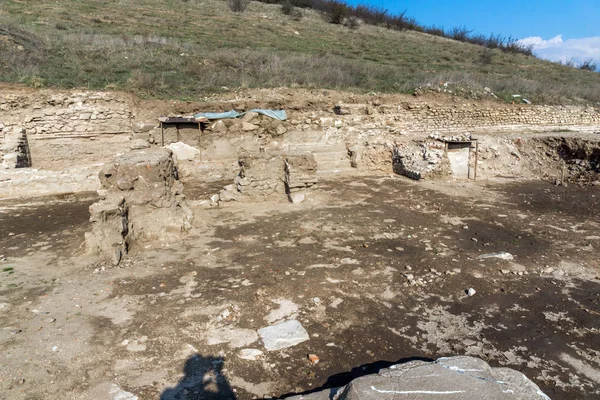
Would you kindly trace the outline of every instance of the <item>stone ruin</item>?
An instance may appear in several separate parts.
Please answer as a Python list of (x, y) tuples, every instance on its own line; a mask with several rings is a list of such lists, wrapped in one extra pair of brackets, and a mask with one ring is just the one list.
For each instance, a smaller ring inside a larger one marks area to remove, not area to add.
[(31, 166), (31, 158), (25, 129), (21, 127), (14, 127), (11, 129), (7, 129), (2, 126), (0, 128), (0, 132), (2, 132), (4, 139), (0, 147), (0, 153), (1, 159), (0, 168), (3, 169), (26, 168)]
[(90, 206), (92, 230), (86, 234), (86, 247), (89, 252), (96, 254), (117, 266), (122, 258), (137, 242), (173, 239), (192, 228), (193, 214), (187, 203), (183, 194), (183, 186), (178, 177), (178, 173), (170, 149), (157, 149), (133, 151), (117, 157), (113, 162), (105, 164), (99, 174), (102, 188), (98, 191), (102, 199)]
[(299, 155), (290, 155), (286, 157), (285, 164), (285, 182), (286, 192), (290, 201), (293, 203), (298, 203), (304, 200), (306, 195), (306, 191), (318, 182), (316, 177), (317, 169), (317, 163), (315, 159), (314, 154), (310, 153)]
[(449, 160), (445, 152), (445, 144), (441, 142), (423, 141), (413, 141), (395, 144), (392, 161), (394, 172), (398, 174), (406, 176), (414, 180), (419, 180), (426, 177), (431, 178), (451, 175)]
[(251, 197), (262, 196), (269, 196), (277, 194), (287, 195), (290, 202), (298, 203), (304, 200), (306, 196), (306, 190), (318, 183), (317, 175), (317, 164), (313, 154), (308, 152), (300, 154), (252, 154), (246, 153), (241, 156), (238, 161), (240, 168), (238, 175), (234, 178), (234, 183), (227, 186), (217, 195), (211, 197), (213, 204), (235, 200), (242, 195)]
[[(468, 152), (472, 144), (475, 140), (467, 133), (450, 136), (444, 136), (437, 133), (429, 134), (427, 140), (419, 140), (400, 142), (395, 143), (392, 159), (393, 167), (395, 173), (406, 176), (414, 180), (419, 180), (425, 178), (434, 179), (447, 178), (452, 176), (456, 166), (451, 165), (456, 159), (450, 157), (451, 148), (457, 145)], [(472, 164), (468, 155), (466, 160), (459, 160), (465, 164), (462, 166), (468, 169)], [(463, 178), (469, 178), (468, 172)]]

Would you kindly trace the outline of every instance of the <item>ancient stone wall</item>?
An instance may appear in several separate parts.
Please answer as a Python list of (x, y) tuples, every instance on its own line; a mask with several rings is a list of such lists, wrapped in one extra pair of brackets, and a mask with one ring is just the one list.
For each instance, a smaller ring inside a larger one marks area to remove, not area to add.
[(29, 145), (32, 166), (47, 169), (60, 169), (68, 166), (89, 164), (108, 160), (115, 156), (122, 144), (126, 142), (131, 131), (133, 114), (131, 103), (127, 98), (108, 92), (76, 92), (52, 93), (40, 92), (38, 96), (32, 97), (25, 94), (9, 94), (0, 99), (0, 118), (5, 124), (21, 126), (25, 128)]
[(415, 101), (392, 105), (391, 104), (375, 107), (371, 105), (359, 104), (348, 105), (341, 109), (333, 109), (340, 114), (330, 117), (319, 115), (312, 115), (307, 118), (292, 118), (291, 122), (303, 130), (318, 127), (322, 129), (353, 127), (368, 129), (383, 129), (399, 133), (462, 133), (466, 131), (473, 133), (528, 131), (547, 131), (565, 129), (581, 131), (600, 131), (600, 111), (599, 107), (580, 106), (495, 105), (491, 106), (474, 103), (451, 105), (439, 105)]
[(530, 127), (547, 129), (551, 127), (568, 126), (600, 125), (600, 110), (592, 107), (570, 106), (507, 106), (500, 108), (481, 108), (477, 106), (455, 107), (434, 107), (423, 104), (405, 104), (399, 114), (410, 130), (427, 132), (434, 131), (451, 132), (457, 130), (477, 128), (484, 128), (488, 130), (491, 126), (496, 130), (512, 130)]

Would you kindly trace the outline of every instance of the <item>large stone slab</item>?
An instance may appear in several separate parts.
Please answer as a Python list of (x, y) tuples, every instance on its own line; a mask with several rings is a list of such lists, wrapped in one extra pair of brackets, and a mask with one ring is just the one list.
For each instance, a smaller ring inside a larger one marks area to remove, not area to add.
[(179, 161), (186, 160), (192, 160), (200, 154), (200, 150), (194, 147), (190, 146), (185, 143), (181, 142), (174, 143), (168, 144), (168, 148), (172, 151), (174, 155)]
[(550, 400), (538, 387), (520, 372), (507, 368), (492, 368), (484, 361), (479, 358), (459, 356), (460, 357), (441, 358), (434, 362), (416, 361), (395, 365), (378, 373), (358, 378), (339, 390), (330, 389), (306, 395), (294, 396), (288, 399), (323, 400), (332, 399), (332, 393), (336, 393), (333, 398), (340, 400), (423, 399), (438, 398), (446, 400), (506, 400), (511, 399), (530, 400)]
[(299, 321), (295, 320), (289, 320), (273, 325), (259, 329), (258, 333), (268, 351), (278, 350), (294, 346), (302, 342), (309, 340), (309, 335)]

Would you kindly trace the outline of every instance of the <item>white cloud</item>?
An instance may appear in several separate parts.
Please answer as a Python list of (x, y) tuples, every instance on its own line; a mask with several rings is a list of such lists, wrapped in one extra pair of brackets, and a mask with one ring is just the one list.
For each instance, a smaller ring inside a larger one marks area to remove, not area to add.
[(563, 40), (562, 35), (558, 35), (550, 39), (546, 40), (538, 36), (529, 37), (519, 40), (519, 43), (526, 45), (533, 45), (534, 54), (542, 58), (554, 61), (567, 61), (572, 59), (579, 62), (590, 58), (600, 63), (600, 36), (593, 37), (577, 38)]
[(519, 43), (526, 45), (532, 45), (535, 49), (539, 49), (546, 48), (550, 46), (554, 46), (559, 45), (563, 42), (562, 35), (558, 35), (548, 40), (544, 40), (538, 36), (529, 37), (519, 40)]

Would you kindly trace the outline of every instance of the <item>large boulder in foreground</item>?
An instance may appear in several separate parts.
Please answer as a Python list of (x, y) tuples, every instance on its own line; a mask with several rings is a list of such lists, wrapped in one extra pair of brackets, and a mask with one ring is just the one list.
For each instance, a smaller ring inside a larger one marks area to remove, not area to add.
[(434, 362), (416, 361), (395, 365), (378, 373), (357, 378), (347, 385), (336, 390), (330, 389), (305, 395), (293, 396), (288, 399), (323, 400), (364, 400), (387, 399), (419, 399), (442, 398), (446, 400), (478, 400), (523, 399), (550, 400), (539, 388), (539, 387), (520, 372), (507, 368), (492, 368), (484, 361), (479, 358), (459, 356), (460, 357), (441, 358)]

